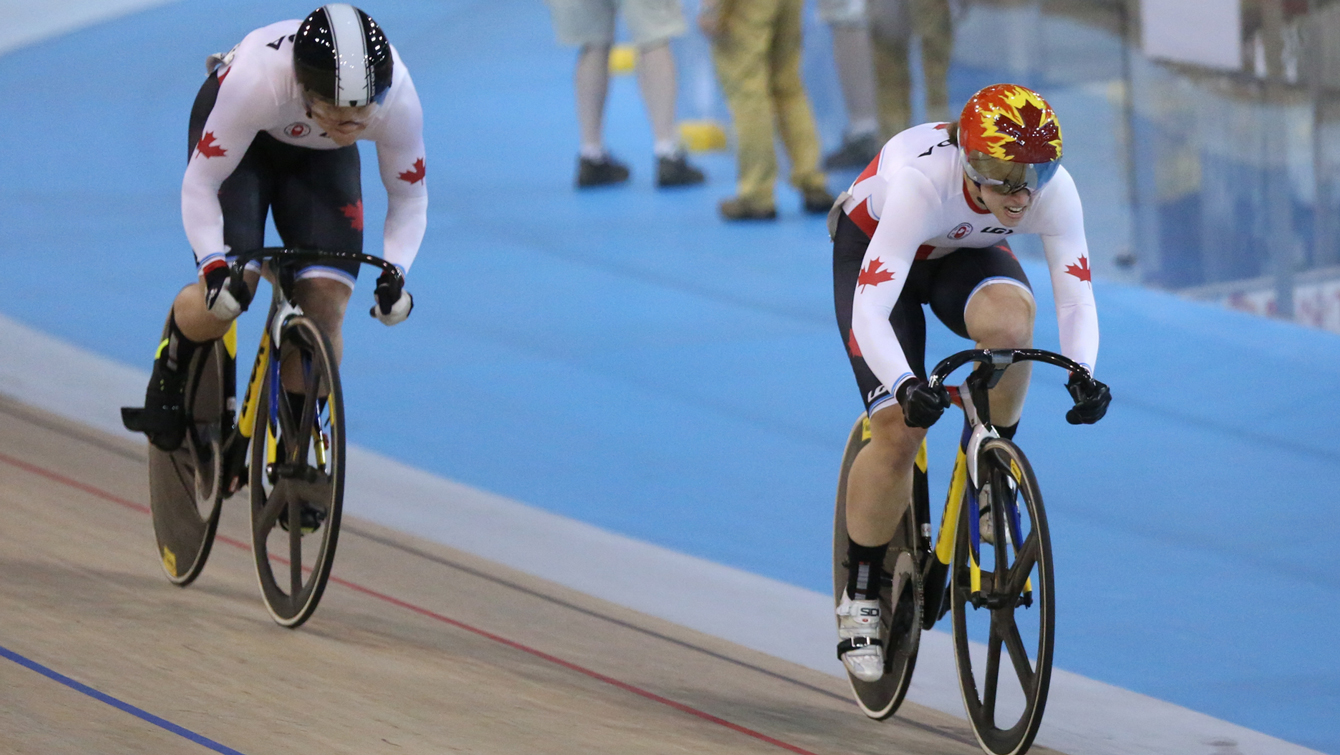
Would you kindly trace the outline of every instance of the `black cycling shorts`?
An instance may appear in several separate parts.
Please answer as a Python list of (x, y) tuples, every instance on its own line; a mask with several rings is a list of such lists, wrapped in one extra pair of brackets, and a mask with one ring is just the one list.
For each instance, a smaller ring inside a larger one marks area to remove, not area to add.
[[(938, 319), (959, 336), (969, 338), (964, 318), (967, 305), (973, 294), (985, 285), (1002, 279), (1021, 285), (1031, 293), (1031, 284), (1004, 239), (998, 245), (982, 248), (961, 248), (940, 258), (914, 261), (889, 320), (909, 365), (918, 377), (926, 379), (925, 355), (926, 323), (923, 305), (928, 304)], [(843, 346), (847, 353), (868, 413), (892, 400), (891, 387), (883, 385), (860, 354), (853, 354), (851, 332), (853, 301), (862, 264), (870, 239), (845, 213), (840, 213), (835, 236), (833, 260), (835, 308)]]
[[(273, 213), (274, 224), (285, 246), (337, 251), (361, 252), (363, 247), (363, 213), (361, 195), (361, 167), (356, 145), (330, 150), (320, 150), (288, 145), (263, 132), (258, 133), (234, 172), (223, 182), (219, 194), (224, 223), (224, 242), (232, 252), (245, 252), (264, 246), (267, 213)], [(211, 74), (202, 86), (191, 110), (188, 139), (188, 162), (194, 152), (220, 88), (216, 72)], [(352, 287), (361, 265), (355, 262), (342, 261), (302, 266), (296, 278), (324, 277), (343, 281)]]

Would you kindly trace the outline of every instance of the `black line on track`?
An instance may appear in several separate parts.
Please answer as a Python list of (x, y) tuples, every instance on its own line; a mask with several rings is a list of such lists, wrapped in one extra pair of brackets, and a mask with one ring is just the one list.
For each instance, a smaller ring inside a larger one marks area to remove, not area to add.
[[(340, 532), (354, 534), (376, 543), (464, 573), (570, 610), (680, 647), (763, 675), (853, 706), (857, 705), (851, 698), (809, 683), (709, 649), (567, 601), (486, 572), (367, 531), (343, 521)], [(912, 727), (965, 744), (976, 747), (975, 741), (937, 727), (904, 718), (893, 717), (885, 721)]]
[(17, 419), (61, 435), (81, 441), (118, 456), (134, 461), (147, 463), (147, 450), (142, 450), (138, 453), (121, 444), (109, 440), (99, 431), (82, 429), (71, 421), (62, 418), (54, 419), (48, 414), (27, 406), (9, 396), (0, 394), (0, 412)]

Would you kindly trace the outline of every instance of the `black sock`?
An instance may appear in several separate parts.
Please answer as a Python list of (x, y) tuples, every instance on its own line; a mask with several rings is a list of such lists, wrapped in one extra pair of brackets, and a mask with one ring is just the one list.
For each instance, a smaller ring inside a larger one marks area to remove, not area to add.
[(848, 561), (849, 575), (846, 595), (856, 600), (869, 600), (878, 599), (883, 575), (883, 565), (889, 544), (870, 547), (857, 544), (849, 536), (848, 549)]
[(996, 430), (1001, 437), (1008, 440), (1013, 440), (1017, 431), (1020, 422), (1017, 422), (1009, 426), (996, 426)]
[(204, 344), (188, 339), (180, 329), (173, 313), (170, 317), (167, 342), (159, 355), (158, 360), (168, 372), (177, 373), (183, 373), (188, 367), (197, 349)]
[(184, 390), (187, 371), (196, 352), (203, 344), (191, 340), (182, 334), (173, 314), (169, 317), (168, 335), (160, 347), (155, 359), (153, 373), (148, 390), (149, 394), (179, 394)]

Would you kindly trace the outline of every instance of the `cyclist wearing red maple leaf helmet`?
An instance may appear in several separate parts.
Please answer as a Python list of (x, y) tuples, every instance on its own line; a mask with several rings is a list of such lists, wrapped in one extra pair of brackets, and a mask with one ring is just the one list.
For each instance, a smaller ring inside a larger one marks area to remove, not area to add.
[[(1093, 370), (1099, 338), (1080, 199), (1073, 180), (1060, 164), (1062, 139), (1055, 113), (1039, 94), (1023, 87), (999, 83), (981, 90), (968, 101), (957, 123), (920, 125), (897, 134), (835, 204), (829, 219), (834, 245), (834, 283), (837, 320), (870, 419), (871, 437), (850, 468), (846, 506), (850, 571), (846, 593), (839, 607), (839, 655), (853, 676), (870, 682), (884, 674), (879, 597), (884, 557), (897, 525), (910, 502), (913, 463), (926, 431), (950, 404), (945, 389), (932, 390), (925, 379), (925, 303), (950, 330), (986, 349), (1031, 347), (1035, 305), (1029, 281), (1006, 241), (1019, 232), (1040, 234), (1051, 273), (1063, 354)], [(1010, 369), (991, 392), (992, 418), (1001, 435), (1014, 436), (1031, 373), (1026, 362)], [(1106, 386), (1086, 374), (1073, 374), (1068, 386), (1076, 405), (1066, 414), (1071, 423), (1094, 423), (1103, 416), (1111, 396)]]
[[(190, 118), (187, 168), (182, 187), (182, 214), (186, 233), (195, 254), (199, 279), (179, 292), (170, 314), (168, 338), (160, 345), (146, 396), (145, 411), (126, 424), (166, 451), (179, 447), (185, 433), (182, 404), (186, 368), (195, 350), (224, 335), (247, 301), (238, 301), (228, 289), (228, 254), (263, 247), (267, 214), (271, 214), (285, 246), (362, 252), (363, 210), (358, 140), (374, 141), (388, 205), (384, 236), (384, 258), (406, 272), (416, 256), (426, 228), (427, 193), (421, 105), (409, 73), (379, 25), (363, 11), (347, 4), (328, 4), (301, 20), (280, 21), (249, 33), (230, 53), (208, 57), (209, 76), (197, 95)], [(342, 350), (341, 323), (360, 266), (356, 263), (310, 264), (296, 272), (295, 301), (329, 335), (337, 360)], [(387, 273), (376, 282), (374, 316), (389, 326), (403, 321), (412, 310), (413, 298)], [(247, 270), (248, 302), (259, 278), (259, 268)]]

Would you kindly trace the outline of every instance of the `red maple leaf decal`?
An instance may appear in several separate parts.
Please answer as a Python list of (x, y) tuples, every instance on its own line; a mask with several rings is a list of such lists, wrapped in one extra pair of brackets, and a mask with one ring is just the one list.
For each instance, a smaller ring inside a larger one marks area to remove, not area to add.
[(1017, 110), (1023, 123), (1017, 123), (1002, 113), (996, 116), (994, 123), (995, 129), (1002, 134), (1013, 138), (1000, 146), (1009, 160), (1030, 163), (1035, 163), (1051, 161), (1059, 156), (1057, 146), (1053, 143), (1059, 139), (1059, 129), (1055, 121), (1042, 123), (1044, 112), (1031, 102), (1027, 102)]
[(398, 178), (411, 184), (413, 184), (424, 180), (426, 173), (425, 162), (423, 158), (419, 158), (413, 165), (412, 169), (408, 171), (399, 173)]
[(1088, 264), (1088, 260), (1086, 256), (1080, 256), (1078, 265), (1066, 265), (1065, 272), (1070, 274), (1082, 281), (1091, 282), (1091, 270)]
[(893, 280), (895, 276), (893, 272), (882, 269), (883, 263), (878, 257), (870, 261), (865, 269), (861, 270), (858, 276), (857, 286), (862, 288), (867, 285), (876, 286), (883, 282)]
[(855, 357), (862, 357), (863, 355), (855, 338), (854, 330), (849, 333), (848, 348), (850, 356)]
[(200, 155), (206, 158), (221, 157), (227, 154), (226, 149), (218, 145), (212, 132), (206, 132), (197, 144), (197, 149)]
[(353, 230), (362, 231), (364, 227), (364, 213), (362, 200), (360, 198), (356, 204), (350, 204), (340, 208), (343, 215), (350, 220), (350, 224)]

